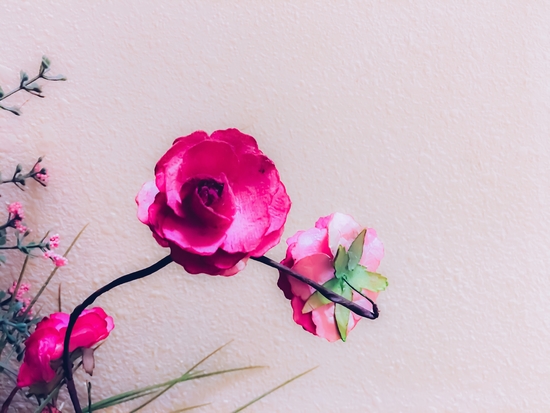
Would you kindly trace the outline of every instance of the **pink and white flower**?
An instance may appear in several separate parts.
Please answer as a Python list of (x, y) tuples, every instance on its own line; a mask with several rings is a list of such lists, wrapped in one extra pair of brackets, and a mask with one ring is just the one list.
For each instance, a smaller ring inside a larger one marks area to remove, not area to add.
[[(384, 248), (374, 229), (362, 227), (349, 216), (341, 213), (336, 213), (321, 218), (316, 222), (315, 227), (305, 231), (299, 231), (287, 240), (288, 247), (285, 259), (281, 263), (308, 278), (322, 285), (335, 278), (335, 268), (334, 261), (340, 245), (347, 251), (361, 232), (365, 229), (365, 234), (361, 257), (358, 264), (370, 272), (376, 271), (384, 254)], [(304, 307), (309, 298), (316, 292), (313, 288), (289, 276), (285, 272), (280, 272), (278, 285), (291, 302), (294, 321), (312, 334), (322, 337), (332, 342), (341, 339), (335, 320), (335, 304), (329, 303), (313, 308)], [(351, 300), (372, 311), (372, 303), (353, 290)], [(350, 312), (347, 329), (348, 333), (353, 329), (361, 317)], [(371, 291), (367, 289), (361, 289), (362, 293), (374, 302), (378, 295), (378, 291)], [(381, 276), (384, 289), (387, 284)]]

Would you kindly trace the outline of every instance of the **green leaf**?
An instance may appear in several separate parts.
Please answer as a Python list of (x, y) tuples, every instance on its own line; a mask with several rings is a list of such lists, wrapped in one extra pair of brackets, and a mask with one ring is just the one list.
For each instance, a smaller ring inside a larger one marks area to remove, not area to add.
[(14, 114), (15, 115), (20, 116), (21, 114), (20, 110), (19, 109), (15, 107), (11, 107), (0, 105), (0, 109), (8, 111)]
[(196, 405), (180, 409), (170, 412), (173, 413), (181, 413), (183, 412), (192, 410), (198, 408), (206, 406), (212, 404), (210, 403), (206, 403), (204, 404)]
[(28, 74), (26, 72), (22, 71), (20, 73), (20, 84), (22, 88), (29, 79)]
[(41, 93), (42, 91), (41, 87), (35, 82), (32, 83), (32, 84), (25, 86), (25, 90), (30, 91), (37, 93)]
[[(311, 312), (315, 309), (332, 302), (317, 291), (311, 295), (307, 301), (306, 301), (302, 310), (303, 314)], [(334, 278), (330, 280), (323, 284), (324, 287), (339, 294), (340, 294), (342, 281), (340, 279)]]
[[(337, 326), (341, 338), (345, 343), (347, 336), (347, 330), (349, 322), (350, 314), (350, 310), (347, 308), (337, 304), (335, 306), (335, 319)], [(352, 299), (352, 290), (350, 286), (344, 283), (342, 286), (342, 291), (341, 295), (351, 301)]]
[(383, 291), (387, 288), (388, 284), (387, 278), (378, 273), (370, 272), (365, 267), (361, 265), (357, 265), (351, 273), (347, 275), (346, 279), (355, 289), (359, 290), (366, 289), (370, 291), (377, 292)]
[(67, 79), (65, 76), (60, 74), (61, 75), (49, 76), (43, 76), (44, 79), (51, 81), (66, 81)]
[(339, 245), (334, 262), (335, 274), (336, 278), (341, 278), (346, 272), (349, 258), (347, 252), (346, 254), (345, 248), (341, 245)]
[(40, 72), (41, 74), (45, 72), (49, 69), (51, 63), (49, 59), (45, 56), (43, 56), (42, 59), (40, 70)]
[(0, 97), (1, 99), (4, 95), (4, 93), (1, 87), (0, 88)]
[(347, 267), (351, 271), (356, 267), (360, 260), (362, 256), (365, 237), (366, 233), (366, 229), (363, 229), (358, 235), (352, 243), (349, 249), (348, 248), (348, 253), (349, 259)]

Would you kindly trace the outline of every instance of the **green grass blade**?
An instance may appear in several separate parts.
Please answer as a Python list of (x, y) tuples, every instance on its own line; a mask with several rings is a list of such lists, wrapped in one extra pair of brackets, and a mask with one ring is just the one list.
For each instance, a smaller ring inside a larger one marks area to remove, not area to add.
[(58, 298), (57, 302), (58, 306), (58, 312), (62, 312), (62, 303), (61, 292), (62, 284), (60, 283), (58, 287)]
[(174, 411), (170, 412), (173, 413), (179, 413), (187, 411), (198, 408), (206, 406), (212, 404), (210, 403), (204, 403), (206, 404), (197, 405), (184, 408)]
[(224, 370), (208, 373), (204, 373), (193, 375), (187, 380), (193, 380), (208, 377), (233, 372), (249, 370), (254, 369), (265, 368), (265, 366), (248, 366), (246, 367), (236, 368)]
[(232, 342), (234, 340), (230, 340), (230, 341), (226, 343), (219, 347), (209, 354), (202, 359), (193, 366), (183, 374), (189, 374), (204, 362), (210, 358), (212, 356), (221, 350)]
[(155, 400), (177, 384), (183, 382), (228, 373), (253, 369), (264, 367), (262, 366), (250, 366), (223, 370), (207, 373), (193, 371), (199, 366), (233, 341), (229, 342), (219, 347), (199, 361), (179, 377), (162, 383), (148, 386), (135, 390), (125, 392), (102, 400), (91, 405), (89, 409), (83, 409), (84, 413), (90, 413), (94, 411), (120, 404), (139, 398), (151, 395), (160, 389), (162, 389), (150, 399), (130, 412), (135, 413)]
[(62, 380), (50, 393), (47, 397), (34, 412), (35, 413), (41, 413), (48, 403), (55, 397), (56, 397), (59, 392), (61, 388), (64, 384), (64, 380)]
[[(135, 413), (143, 408), (161, 396), (178, 383), (174, 383), (169, 385), (164, 389), (147, 401), (141, 405), (131, 411), (130, 413)], [(222, 349), (233, 341), (231, 340), (218, 348), (206, 356), (184, 373), (184, 375), (190, 374), (194, 370), (204, 362)]]
[(233, 411), (232, 413), (237, 413), (242, 411), (251, 405), (255, 403), (273, 392), (281, 388), (295, 380), (307, 374), (317, 368), (318, 367), (314, 367), (314, 368), (308, 370), (288, 380), (272, 389), (258, 397), (254, 399), (248, 403)]
[(159, 392), (154, 396), (136, 408), (130, 411), (130, 413), (134, 413), (140, 410), (146, 406), (151, 403), (159, 397), (161, 396), (169, 390), (175, 385), (175, 383), (168, 386)]
[[(152, 394), (159, 389), (167, 387), (183, 382), (222, 374), (259, 368), (264, 366), (249, 366), (245, 367), (223, 370), (207, 373), (200, 373), (193, 375), (186, 373), (179, 377), (162, 383), (149, 386), (143, 388), (122, 393), (108, 398), (95, 403), (91, 406), (91, 411), (95, 411), (116, 405), (124, 403), (128, 401), (147, 396)], [(83, 409), (85, 413), (90, 413), (87, 409)]]
[(129, 396), (123, 399), (122, 401), (118, 400), (108, 401), (105, 399), (99, 402), (93, 403), (90, 407), (90, 409), (86, 408), (83, 408), (83, 413), (89, 413), (100, 410), (119, 404), (128, 402), (155, 393), (154, 389), (153, 391), (142, 393), (137, 394), (133, 396)]
[(30, 256), (31, 255), (27, 254), (24, 261), (20, 274), (17, 281), (16, 286), (12, 295), (10, 298), (9, 305), (14, 301), (16, 297), (20, 287)]
[[(146, 406), (171, 388), (176, 384), (191, 379), (191, 372), (207, 360), (232, 342), (231, 340), (213, 351), (198, 362), (185, 372), (182, 376), (160, 384), (149, 386), (136, 390), (123, 393), (101, 401), (92, 405), (92, 411), (98, 409), (97, 405), (101, 403), (106, 403), (110, 406), (126, 402), (129, 398), (133, 399), (146, 396), (150, 394), (155, 390), (165, 387), (164, 389), (152, 398), (132, 411), (135, 412)], [(149, 392), (146, 394), (140, 394), (140, 393)]]

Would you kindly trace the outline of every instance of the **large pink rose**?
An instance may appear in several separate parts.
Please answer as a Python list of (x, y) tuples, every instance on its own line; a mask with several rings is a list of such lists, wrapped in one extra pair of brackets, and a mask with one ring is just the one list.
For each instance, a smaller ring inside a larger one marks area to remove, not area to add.
[[(288, 248), (283, 264), (306, 277), (344, 296), (347, 288), (349, 299), (372, 311), (372, 304), (349, 286), (350, 284), (374, 302), (379, 294), (387, 285), (386, 279), (380, 275), (375, 273), (384, 254), (383, 246), (374, 229), (362, 227), (349, 216), (341, 213), (335, 213), (317, 220), (314, 228), (304, 231), (300, 231), (287, 240)], [(345, 313), (347, 328), (343, 335), (339, 332), (335, 318), (335, 305), (318, 295), (312, 298), (316, 290), (280, 271), (278, 285), (291, 302), (295, 322), (311, 333), (324, 338), (331, 342), (345, 338), (361, 318), (353, 313)], [(335, 268), (335, 259), (339, 246), (343, 247), (344, 256), (348, 253), (353, 242), (361, 233), (364, 238), (363, 245), (359, 250), (358, 261), (351, 270), (346, 267), (343, 276), (349, 284), (337, 278)]]
[[(62, 357), (64, 336), (69, 322), (69, 314), (63, 313), (54, 313), (40, 321), (37, 325), (35, 330), (25, 342), (25, 356), (18, 375), (17, 382), (18, 387), (24, 387), (39, 383), (48, 383), (56, 377), (56, 372), (52, 367), (51, 363)], [(84, 310), (77, 320), (71, 335), (69, 348), (71, 352), (79, 348), (89, 348), (106, 338), (114, 327), (113, 319), (109, 316), (99, 306), (91, 309)]]
[(243, 269), (249, 256), (261, 256), (279, 242), (290, 207), (290, 200), (273, 162), (260, 151), (254, 138), (234, 129), (215, 131), (210, 136), (202, 130), (175, 140), (173, 145), (158, 162), (155, 169), (156, 179), (143, 185), (136, 198), (139, 220), (150, 227), (154, 237), (161, 246), (170, 248), (172, 258), (192, 274), (202, 273), (230, 276)]

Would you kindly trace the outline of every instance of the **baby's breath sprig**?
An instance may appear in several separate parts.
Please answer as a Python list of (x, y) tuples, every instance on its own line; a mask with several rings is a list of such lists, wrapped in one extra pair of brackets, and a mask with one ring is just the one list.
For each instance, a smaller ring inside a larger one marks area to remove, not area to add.
[(49, 179), (49, 176), (46, 168), (42, 167), (40, 163), (41, 163), (44, 157), (39, 157), (37, 161), (30, 170), (26, 173), (22, 173), (24, 167), (20, 164), (16, 165), (15, 171), (10, 179), (2, 179), (2, 175), (0, 173), (0, 184), (13, 183), (20, 189), (24, 190), (26, 183), (26, 179), (33, 179), (41, 185), (46, 186)]
[[(45, 74), (50, 70), (51, 61), (45, 56), (43, 56), (38, 75), (30, 79), (27, 73), (23, 71), (20, 72), (20, 82), (18, 87), (5, 94), (0, 86), (0, 101), (1, 101), (22, 90), (33, 95), (42, 98), (46, 97), (42, 93), (42, 88), (36, 81), (40, 79), (51, 81), (65, 81), (66, 77), (62, 75), (49, 76)], [(20, 117), (21, 113), (20, 108), (12, 106), (5, 106), (0, 103), (0, 109), (8, 111)]]

